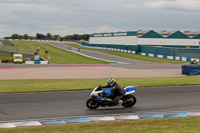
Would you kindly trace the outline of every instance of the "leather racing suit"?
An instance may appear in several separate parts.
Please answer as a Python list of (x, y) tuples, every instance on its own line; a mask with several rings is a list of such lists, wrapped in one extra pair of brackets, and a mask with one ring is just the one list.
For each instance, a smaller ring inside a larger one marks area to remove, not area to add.
[(104, 88), (110, 88), (111, 90), (111, 94), (107, 95), (104, 96), (111, 99), (113, 99), (112, 102), (114, 105), (117, 105), (121, 97), (123, 97), (125, 93), (124, 89), (119, 85), (115, 82), (114, 84), (110, 86), (111, 85), (101, 86), (99, 87)]

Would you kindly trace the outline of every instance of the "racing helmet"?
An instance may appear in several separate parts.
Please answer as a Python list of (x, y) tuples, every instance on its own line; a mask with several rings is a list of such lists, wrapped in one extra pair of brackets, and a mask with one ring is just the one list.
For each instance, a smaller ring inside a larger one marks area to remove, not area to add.
[(115, 83), (115, 79), (113, 78), (109, 78), (107, 82), (108, 85), (111, 86)]

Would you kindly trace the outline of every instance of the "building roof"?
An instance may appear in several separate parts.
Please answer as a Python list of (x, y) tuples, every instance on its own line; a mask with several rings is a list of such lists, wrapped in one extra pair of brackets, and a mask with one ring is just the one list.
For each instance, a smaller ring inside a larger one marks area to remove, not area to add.
[(150, 31), (146, 33), (139, 37), (140, 38), (162, 38), (164, 37), (153, 30), (150, 30)]
[(200, 34), (197, 35), (192, 38), (193, 39), (200, 39)]
[(190, 39), (188, 36), (179, 31), (177, 31), (167, 37), (166, 38), (180, 39)]

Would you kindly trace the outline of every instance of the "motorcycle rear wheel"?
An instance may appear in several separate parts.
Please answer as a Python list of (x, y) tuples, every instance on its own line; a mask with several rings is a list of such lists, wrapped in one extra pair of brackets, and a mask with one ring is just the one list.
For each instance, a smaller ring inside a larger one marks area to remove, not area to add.
[(99, 103), (95, 101), (91, 98), (89, 98), (86, 103), (86, 106), (90, 109), (96, 109), (101, 105)]
[(126, 108), (131, 107), (135, 105), (137, 100), (136, 101), (136, 97), (133, 95), (128, 95), (124, 96), (123, 100), (124, 98), (123, 103), (122, 105)]

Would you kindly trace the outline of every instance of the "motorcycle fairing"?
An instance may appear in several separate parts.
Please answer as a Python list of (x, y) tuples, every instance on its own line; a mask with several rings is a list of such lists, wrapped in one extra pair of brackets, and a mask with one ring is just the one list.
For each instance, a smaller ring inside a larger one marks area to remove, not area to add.
[(137, 87), (130, 86), (123, 89), (125, 89), (125, 92), (129, 92), (135, 90), (137, 90)]
[(111, 89), (109, 88), (107, 88), (103, 90), (104, 94), (106, 95), (110, 95), (111, 93)]

